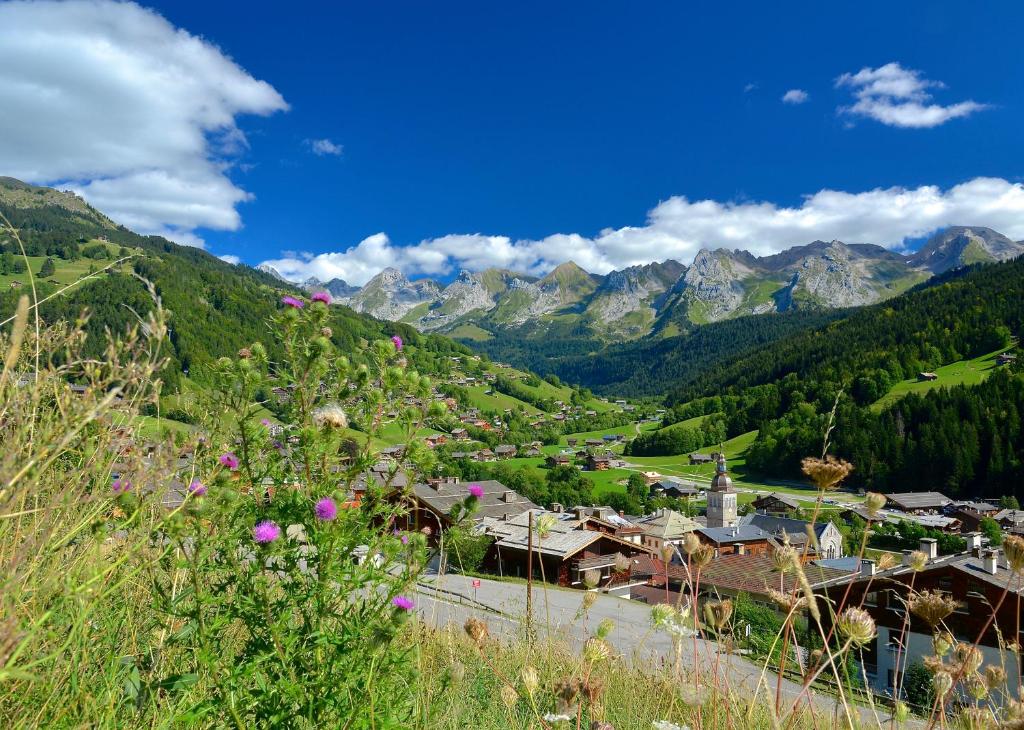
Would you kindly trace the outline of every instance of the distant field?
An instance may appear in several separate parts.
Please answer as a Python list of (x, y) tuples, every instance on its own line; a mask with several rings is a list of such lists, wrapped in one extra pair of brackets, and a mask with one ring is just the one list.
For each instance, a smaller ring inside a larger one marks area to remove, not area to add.
[(523, 409), (527, 413), (535, 415), (542, 412), (533, 406), (494, 390), (490, 396), (485, 393), (490, 387), (478, 386), (467, 386), (466, 390), (470, 403), (475, 407), (485, 411), (494, 411), (501, 412), (508, 408), (515, 410)]
[(669, 432), (673, 430), (680, 429), (698, 428), (711, 415), (703, 415), (684, 420), (665, 427), (658, 430), (665, 432)]
[(941, 367), (934, 371), (938, 378), (933, 381), (918, 381), (916, 377), (898, 383), (884, 396), (871, 406), (872, 410), (879, 411), (911, 392), (921, 394), (936, 388), (963, 384), (968, 386), (980, 384), (996, 367), (995, 357), (1007, 349), (1002, 347), (999, 350), (968, 360), (957, 361)]

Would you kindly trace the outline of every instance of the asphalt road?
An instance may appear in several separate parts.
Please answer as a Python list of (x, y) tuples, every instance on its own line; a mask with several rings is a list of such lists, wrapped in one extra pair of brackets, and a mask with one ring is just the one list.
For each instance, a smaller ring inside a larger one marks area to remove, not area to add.
[[(540, 584), (535, 584), (533, 594), (535, 632), (542, 637), (548, 632), (568, 645), (581, 646), (602, 620), (609, 619), (616, 625), (608, 640), (618, 654), (638, 667), (653, 668), (674, 663), (674, 650), (671, 639), (664, 631), (652, 631), (649, 606), (600, 593), (585, 617), (579, 616), (583, 592), (550, 587), (545, 592)], [(492, 635), (507, 639), (522, 637), (526, 606), (526, 585), (481, 579), (479, 588), (473, 588), (472, 579), (457, 575), (430, 575), (421, 582), (416, 609), (424, 620), (438, 627), (452, 625), (460, 629), (470, 615), (486, 620)], [(762, 666), (742, 657), (721, 652), (717, 643), (688, 637), (682, 643), (684, 668), (693, 669), (695, 652), (704, 678), (717, 669), (722, 686), (745, 697), (753, 697), (760, 680)], [(811, 700), (818, 711), (824, 713), (843, 712), (835, 697), (811, 692)], [(890, 727), (888, 713), (879, 708), (877, 719), (871, 709), (863, 708), (861, 714), (866, 727)], [(787, 709), (801, 692), (800, 685), (785, 679), (781, 689)], [(774, 698), (776, 674), (769, 671), (760, 690), (760, 697)]]

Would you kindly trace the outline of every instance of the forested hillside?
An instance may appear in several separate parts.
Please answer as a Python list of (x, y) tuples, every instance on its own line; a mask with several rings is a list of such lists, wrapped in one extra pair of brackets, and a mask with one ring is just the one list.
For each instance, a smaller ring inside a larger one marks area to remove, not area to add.
[[(170, 316), (170, 362), (161, 375), (173, 390), (183, 372), (192, 371), (218, 357), (231, 355), (254, 341), (266, 339), (266, 323), (278, 306), (281, 294), (292, 291), (288, 285), (252, 268), (229, 264), (197, 248), (178, 245), (160, 237), (139, 235), (114, 223), (73, 194), (33, 186), (8, 178), (0, 178), (0, 211), (17, 230), (31, 262), (40, 301), (65, 286), (50, 273), (77, 266), (88, 279), (40, 305), (41, 316), (46, 322), (75, 321), (83, 311), (88, 311), (89, 346), (99, 355), (104, 329), (122, 330), (154, 306), (142, 279), (152, 282)], [(469, 351), (444, 337), (421, 335), (408, 325), (382, 322), (340, 306), (331, 308), (331, 338), (343, 351), (352, 352), (357, 342), (397, 333), (407, 341), (424, 345), (417, 349), (417, 367), (428, 373), (440, 365), (429, 362), (441, 353)], [(29, 290), (29, 273), (14, 238), (0, 231), (0, 261), (7, 284), (0, 289), (0, 320), (11, 314), (18, 297)]]

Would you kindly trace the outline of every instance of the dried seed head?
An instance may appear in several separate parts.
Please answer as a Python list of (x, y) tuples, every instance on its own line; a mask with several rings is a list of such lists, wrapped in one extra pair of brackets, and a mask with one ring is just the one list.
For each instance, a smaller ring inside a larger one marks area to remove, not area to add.
[(970, 674), (976, 672), (980, 667), (983, 661), (983, 655), (980, 649), (973, 645), (960, 642), (954, 647), (952, 661), (961, 667), (959, 674)]
[(896, 566), (898, 562), (895, 556), (891, 553), (883, 553), (880, 557), (877, 563), (877, 569), (880, 571), (888, 570)]
[(604, 722), (595, 720), (591, 723), (590, 730), (615, 730), (614, 726), (608, 722)]
[(613, 568), (616, 573), (625, 573), (630, 569), (631, 565), (630, 559), (620, 553), (617, 553), (615, 559)]
[(325, 326), (321, 328), (320, 332), (323, 337), (331, 338), (333, 334), (332, 328)]
[(250, 348), (246, 347), (242, 347), (244, 348), (239, 349), (237, 355), (239, 359), (249, 359), (253, 356)]
[(660, 553), (661, 558), (666, 564), (671, 562), (675, 554), (675, 550), (674, 546), (670, 544), (666, 544), (661, 548)]
[(960, 727), (964, 730), (995, 730), (997, 723), (991, 711), (986, 708), (980, 707), (968, 707), (963, 710), (958, 718)]
[(933, 678), (933, 685), (937, 695), (941, 698), (945, 696), (952, 689), (953, 683), (952, 677), (947, 671), (937, 671)]
[(958, 608), (959, 602), (939, 591), (925, 590), (911, 597), (908, 602), (909, 610), (930, 626), (933, 630)]
[(691, 558), (693, 562), (698, 568), (702, 568), (708, 565), (714, 558), (714, 549), (709, 545), (702, 545), (692, 554)]
[(500, 694), (503, 702), (508, 709), (514, 708), (518, 701), (519, 697), (518, 692), (508, 684), (502, 686)]
[(868, 515), (872, 517), (876, 516), (881, 509), (885, 506), (886, 498), (882, 494), (871, 492), (867, 492), (864, 503), (865, 509)]
[(768, 594), (771, 600), (782, 610), (788, 613), (799, 611), (806, 605), (806, 599), (804, 596), (791, 594), (784, 594), (774, 589), (769, 589)]
[(531, 696), (535, 693), (539, 686), (539, 679), (537, 671), (534, 667), (527, 665), (522, 668), (520, 674), (523, 686), (526, 692)]
[(581, 612), (586, 613), (593, 605), (597, 599), (597, 593), (589, 591), (585, 591), (581, 603)]
[(480, 644), (488, 637), (488, 625), (482, 620), (471, 616), (464, 624), (464, 629), (469, 636), (475, 643)]
[(808, 476), (821, 491), (830, 491), (836, 489), (839, 485), (854, 468), (850, 463), (830, 455), (823, 459), (812, 457), (804, 458), (801, 463), (803, 473)]
[(845, 610), (838, 618), (838, 631), (844, 636), (855, 646), (862, 647), (867, 645), (875, 638), (875, 622), (868, 612), (860, 608), (852, 607)]
[(710, 625), (719, 631), (727, 625), (733, 611), (733, 602), (729, 599), (725, 599), (720, 601), (711, 601), (706, 603), (704, 607), (705, 620)]
[(946, 670), (947, 668), (945, 664), (940, 657), (934, 655), (931, 655), (923, 657), (922, 662), (926, 669), (933, 674), (937, 672)]
[(687, 555), (691, 555), (700, 548), (701, 543), (697, 535), (692, 532), (686, 534), (683, 541), (683, 550)]
[(1024, 574), (1024, 538), (1016, 535), (1010, 535), (1005, 537), (1002, 545), (1004, 554), (1008, 563), (1010, 570), (1015, 573)]
[(348, 418), (340, 406), (336, 404), (327, 404), (314, 411), (312, 415), (313, 421), (318, 427), (340, 429), (347, 428), (348, 424)]
[(543, 540), (549, 535), (556, 522), (556, 518), (552, 515), (548, 514), (544, 514), (539, 516), (534, 524), (534, 530), (539, 539)]
[(600, 572), (595, 569), (591, 569), (584, 572), (583, 579), (584, 586), (588, 589), (593, 589), (597, 587), (601, 578)]
[(785, 574), (795, 569), (799, 561), (798, 555), (795, 549), (790, 546), (787, 541), (772, 552), (772, 560), (773, 568), (779, 572)]
[(605, 689), (604, 682), (598, 677), (591, 675), (582, 685), (582, 691), (589, 703), (594, 704), (598, 703)]
[(569, 680), (563, 680), (557, 683), (555, 687), (555, 693), (559, 699), (560, 706), (570, 706), (574, 704), (578, 696), (581, 689), (581, 683), (574, 678)]
[(702, 706), (708, 701), (709, 693), (706, 688), (696, 684), (685, 682), (678, 687), (678, 695), (681, 702), (688, 707), (698, 707)]
[(966, 682), (966, 688), (969, 695), (978, 702), (988, 695), (988, 688), (982, 678), (976, 675), (970, 677)]
[(985, 682), (988, 689), (993, 690), (1003, 686), (1007, 678), (1007, 673), (1001, 666), (995, 665), (989, 665), (985, 667), (984, 674)]
[(928, 560), (928, 555), (922, 551), (918, 550), (911, 552), (909, 560), (909, 565), (914, 572), (921, 572), (926, 567)]

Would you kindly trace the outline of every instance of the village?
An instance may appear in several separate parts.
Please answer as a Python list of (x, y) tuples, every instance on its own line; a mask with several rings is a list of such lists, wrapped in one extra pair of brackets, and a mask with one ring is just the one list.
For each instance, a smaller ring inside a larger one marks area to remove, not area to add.
[[(625, 445), (641, 431), (659, 428), (663, 410), (644, 404), (573, 397), (574, 391), (534, 380), (534, 404), (497, 390), (535, 377), (472, 355), (452, 358), (452, 372), (437, 383), (430, 397), (446, 404), (447, 416), (417, 428), (416, 436), (434, 455), (437, 475), (417, 481), (406, 443), (380, 442), (378, 462), (352, 482), (344, 507), (357, 508), (371, 489), (384, 490), (386, 498), (404, 507), (404, 519), (391, 529), (425, 534), (435, 553), (435, 569), (493, 581), (532, 582), (559, 590), (589, 592), (640, 604), (692, 605), (699, 616), (701, 603), (731, 598), (783, 615), (772, 595), (797, 590), (797, 574), (779, 567), (778, 553), (795, 551), (808, 587), (824, 602), (859, 593), (880, 629), (874, 643), (864, 651), (862, 668), (871, 690), (888, 697), (900, 681), (897, 668), (922, 660), (931, 650), (931, 628), (908, 616), (903, 606), (911, 586), (942, 591), (960, 606), (945, 621), (953, 635), (967, 637), (982, 632), (980, 645), (988, 661), (999, 661), (1001, 637), (1016, 634), (1017, 601), (1007, 602), (988, 627), (979, 619), (1007, 584), (1010, 569), (999, 547), (1003, 535), (1024, 535), (1024, 512), (1012, 500), (956, 501), (936, 491), (888, 493), (882, 506), (867, 506), (864, 495), (845, 491), (820, 495), (807, 485), (770, 485), (733, 479), (729, 449), (742, 441), (666, 459), (624, 456)], [(590, 503), (576, 504), (535, 500), (497, 478), (478, 478), (493, 472), (591, 480)], [(478, 559), (467, 567), (445, 547), (453, 530), (467, 533), (478, 546)], [(453, 507), (464, 499), (471, 486), (479, 497), (469, 525), (453, 520)], [(694, 569), (689, 556), (695, 545), (705, 546), (711, 559), (699, 569), (699, 590), (692, 596)], [(118, 430), (126, 462), (133, 458), (132, 427), (120, 424)], [(296, 439), (287, 425), (268, 421), (269, 434), (286, 444)], [(163, 500), (172, 508), (187, 498), (183, 479)], [(280, 404), (287, 404), (291, 391), (275, 387), (270, 396)], [(622, 509), (624, 493), (632, 495), (634, 511)], [(388, 412), (382, 433), (401, 414)], [(176, 468), (186, 472), (190, 462), (182, 456)], [(407, 406), (424, 405), (410, 396)], [(868, 549), (857, 550), (862, 536)]]

